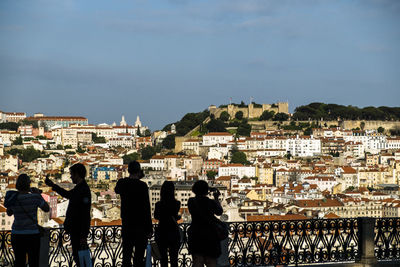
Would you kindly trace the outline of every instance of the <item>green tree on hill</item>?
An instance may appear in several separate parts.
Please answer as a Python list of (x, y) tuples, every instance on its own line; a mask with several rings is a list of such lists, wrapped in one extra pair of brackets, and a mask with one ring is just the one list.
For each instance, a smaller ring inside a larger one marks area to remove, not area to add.
[(231, 163), (237, 163), (245, 165), (249, 164), (248, 160), (247, 162), (247, 157), (245, 153), (240, 151), (237, 151), (232, 154)]
[(162, 147), (168, 149), (174, 149), (175, 147), (175, 135), (168, 135), (162, 142)]
[(229, 120), (230, 117), (228, 113), (229, 112), (223, 111), (220, 115), (219, 119), (225, 122)]
[(92, 141), (95, 143), (106, 143), (106, 141), (105, 137), (98, 137), (97, 134), (93, 133), (92, 134)]
[(206, 126), (207, 130), (210, 132), (226, 132), (225, 126), (226, 128), (226, 126), (224, 122), (218, 119), (212, 119)]
[(21, 136), (18, 136), (13, 142), (12, 144), (15, 145), (22, 145), (23, 144), (23, 140)]
[(287, 121), (289, 119), (289, 115), (285, 113), (278, 113), (273, 117), (273, 121), (278, 121), (282, 122), (283, 121)]
[(210, 180), (214, 180), (216, 175), (217, 175), (217, 172), (213, 171), (207, 171), (206, 175), (209, 181)]
[(123, 163), (125, 164), (129, 164), (129, 162), (140, 159), (140, 157), (138, 153), (134, 152), (133, 153), (127, 154), (122, 157), (123, 159)]
[(152, 146), (147, 146), (143, 148), (142, 148), (140, 152), (141, 152), (141, 158), (144, 160), (148, 160), (156, 154), (156, 149)]
[(269, 120), (273, 118), (275, 114), (275, 112), (273, 111), (269, 111), (265, 110), (259, 118), (260, 121)]
[(242, 125), (241, 123), (237, 129), (237, 135), (240, 136), (250, 136), (251, 130), (251, 125), (247, 123), (242, 123)]
[(3, 122), (5, 123), (0, 123), (0, 129), (13, 131), (17, 131), (19, 126), (19, 124), (14, 122)]
[(236, 111), (235, 117), (236, 119), (241, 120), (243, 119), (243, 112), (242, 111), (238, 111), (237, 113)]

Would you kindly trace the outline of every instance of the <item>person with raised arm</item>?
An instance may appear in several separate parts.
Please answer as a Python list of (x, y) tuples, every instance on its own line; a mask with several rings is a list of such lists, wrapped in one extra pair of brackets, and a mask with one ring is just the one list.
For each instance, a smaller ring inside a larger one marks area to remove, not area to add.
[(66, 213), (66, 218), (64, 222), (64, 229), (70, 236), (73, 256), (74, 260), (78, 267), (80, 267), (78, 251), (88, 249), (87, 238), (89, 233), (91, 216), (90, 217), (91, 205), (91, 191), (85, 179), (86, 175), (86, 169), (84, 165), (78, 162), (69, 168), (72, 182), (75, 184), (75, 187), (69, 191), (64, 189), (57, 185), (46, 176), (45, 184), (53, 188), (51, 189), (63, 197), (69, 199), (69, 202)]

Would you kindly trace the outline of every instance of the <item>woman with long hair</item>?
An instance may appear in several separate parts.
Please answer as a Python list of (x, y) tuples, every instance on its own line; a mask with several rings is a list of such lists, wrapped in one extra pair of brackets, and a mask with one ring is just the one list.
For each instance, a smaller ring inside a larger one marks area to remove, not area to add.
[(39, 208), (46, 212), (50, 210), (48, 203), (43, 198), (39, 189), (30, 187), (31, 180), (29, 176), (25, 174), (22, 174), (18, 176), (16, 183), (16, 188), (19, 192), (11, 191), (7, 192), (5, 204), (9, 216), (14, 215), (14, 220), (11, 233), (11, 242), (15, 257), (15, 267), (26, 267), (26, 255), (28, 255), (29, 267), (38, 267), (39, 265), (40, 234), (37, 219), (37, 210)]
[(154, 217), (159, 221), (158, 227), (155, 234), (156, 241), (158, 245), (160, 251), (161, 257), (161, 267), (168, 267), (168, 258), (167, 251), (169, 254), (170, 262), (172, 267), (178, 267), (178, 254), (180, 246), (180, 236), (179, 227), (176, 221), (180, 219), (179, 213), (181, 203), (175, 199), (175, 187), (172, 181), (165, 181), (161, 188), (160, 196), (160, 200), (155, 205)]

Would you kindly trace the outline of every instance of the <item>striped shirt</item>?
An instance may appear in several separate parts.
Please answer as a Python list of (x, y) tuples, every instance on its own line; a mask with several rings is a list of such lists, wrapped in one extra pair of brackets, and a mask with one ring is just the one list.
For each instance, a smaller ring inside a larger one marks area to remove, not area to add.
[(39, 194), (34, 194), (28, 193), (30, 194), (18, 194), (17, 199), (8, 209), (11, 209), (14, 215), (14, 222), (12, 226), (12, 234), (36, 234), (40, 232), (37, 226), (37, 209), (39, 206), (42, 210), (45, 207), (46, 203), (42, 196)]

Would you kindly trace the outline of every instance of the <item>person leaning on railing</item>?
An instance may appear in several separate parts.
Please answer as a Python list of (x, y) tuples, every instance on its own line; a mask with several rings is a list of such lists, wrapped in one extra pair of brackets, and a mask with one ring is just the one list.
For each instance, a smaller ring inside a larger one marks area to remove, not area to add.
[(46, 212), (50, 210), (48, 203), (43, 198), (39, 189), (30, 187), (31, 180), (29, 176), (25, 174), (22, 174), (18, 176), (16, 183), (16, 189), (19, 191), (8, 191), (5, 200), (4, 205), (7, 209), (7, 215), (14, 215), (14, 220), (11, 233), (11, 242), (15, 257), (15, 267), (26, 267), (26, 255), (28, 255), (28, 262), (30, 267), (39, 267), (40, 243), (40, 239), (39, 226), (37, 220), (37, 209), (39, 208)]
[(188, 231), (188, 238), (189, 251), (193, 257), (193, 267), (207, 266), (212, 267), (216, 266), (216, 261), (221, 252), (221, 245), (217, 235), (216, 229), (212, 226), (215, 222), (214, 215), (222, 215), (223, 210), (218, 199), (220, 193), (218, 190), (214, 190), (213, 194), (214, 200), (207, 197), (209, 190), (207, 182), (200, 180), (193, 185), (192, 190), (196, 197), (189, 198), (188, 203), (188, 208), (192, 218), (191, 226)]

